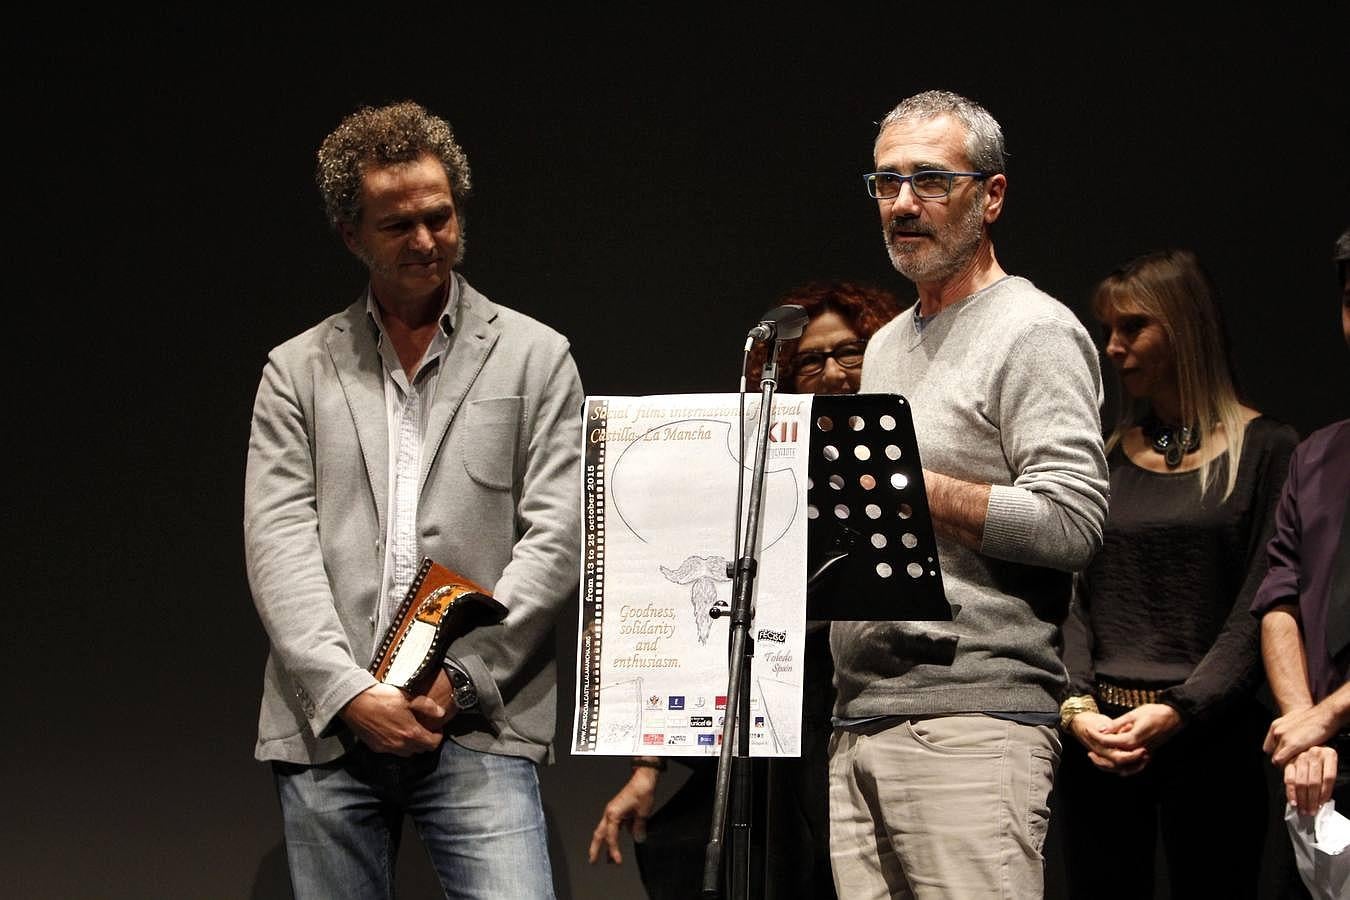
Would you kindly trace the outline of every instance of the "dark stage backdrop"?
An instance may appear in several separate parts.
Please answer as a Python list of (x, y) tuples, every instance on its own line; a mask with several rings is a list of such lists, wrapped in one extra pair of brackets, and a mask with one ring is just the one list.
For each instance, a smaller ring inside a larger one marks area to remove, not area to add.
[[(253, 21), (13, 22), (4, 40), (9, 94), (11, 299), (7, 347), (20, 351), (9, 385), (11, 623), (5, 630), (10, 702), (0, 754), (0, 879), (8, 896), (286, 897), (277, 809), (267, 768), (250, 760), (265, 641), (248, 597), (241, 556), (241, 485), (251, 402), (267, 349), (347, 304), (362, 287), (362, 270), (326, 229), (311, 178), (313, 152), (326, 132), (358, 104), (415, 98), (451, 120), (474, 166), (464, 273), (482, 291), (567, 333), (589, 392), (625, 394), (733, 389), (744, 330), (788, 287), (812, 278), (859, 278), (913, 296), (882, 251), (874, 204), (862, 191), (876, 122), (900, 96), (940, 86), (978, 97), (1004, 125), (1011, 154), (1007, 210), (995, 233), (1000, 260), (1084, 314), (1090, 287), (1118, 262), (1153, 247), (1194, 247), (1212, 270), (1225, 297), (1237, 366), (1250, 403), (1304, 431), (1350, 414), (1330, 247), (1348, 216), (1343, 5), (1316, 3), (1182, 16), (1167, 8), (1033, 16), (1011, 7), (875, 7), (794, 24), (679, 9), (576, 18), (518, 10), (486, 21), (451, 10), (327, 10), (322, 26), (279, 11)], [(634, 866), (589, 868), (582, 854), (601, 805), (626, 775), (623, 761), (573, 760), (565, 747), (543, 776), (560, 897), (637, 896)], [(561, 731), (570, 722), (575, 608), (559, 619)], [(420, 848), (409, 842), (400, 871), (410, 897), (432, 891)]]

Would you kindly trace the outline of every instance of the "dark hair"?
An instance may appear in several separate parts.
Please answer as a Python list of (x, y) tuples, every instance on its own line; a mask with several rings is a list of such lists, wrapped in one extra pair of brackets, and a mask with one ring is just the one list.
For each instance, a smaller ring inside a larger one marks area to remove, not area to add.
[[(796, 304), (802, 306), (812, 320), (830, 310), (841, 316), (861, 338), (869, 338), (885, 324), (899, 314), (901, 307), (894, 295), (882, 289), (846, 281), (817, 281), (790, 290), (778, 300), (779, 304)], [(767, 351), (760, 343), (752, 350), (747, 377), (747, 389), (758, 390)], [(785, 372), (795, 354), (798, 341), (784, 342), (779, 355), (779, 369)]]
[(378, 108), (363, 107), (347, 117), (324, 140), (317, 154), (316, 179), (330, 224), (336, 229), (341, 223), (356, 224), (361, 216), (360, 198), (364, 168), (371, 165), (382, 166), (415, 161), (426, 154), (436, 157), (444, 167), (458, 215), (463, 218), (462, 204), (472, 191), (468, 160), (455, 138), (448, 122), (430, 113), (416, 102), (406, 101)]

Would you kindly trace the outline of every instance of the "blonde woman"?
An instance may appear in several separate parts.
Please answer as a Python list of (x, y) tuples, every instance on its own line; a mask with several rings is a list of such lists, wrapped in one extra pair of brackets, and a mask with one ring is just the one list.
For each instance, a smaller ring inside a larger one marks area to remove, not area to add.
[[(1265, 548), (1296, 432), (1243, 405), (1236, 395), (1214, 288), (1191, 251), (1163, 251), (1135, 259), (1107, 277), (1097, 288), (1093, 307), (1107, 334), (1106, 354), (1123, 387), (1122, 415), (1107, 444), (1112, 496), (1103, 549), (1082, 577), (1064, 640), (1073, 693), (1062, 706), (1062, 723), (1082, 748), (1067, 747), (1059, 785), (1072, 896), (1148, 898), (1153, 894), (1155, 846), (1160, 834), (1172, 897), (1255, 897), (1266, 815), (1261, 742), (1268, 718), (1252, 697), (1261, 676), (1257, 624), (1247, 610), (1266, 570)], [(1221, 860), (1206, 851), (1219, 828), (1226, 853)]]

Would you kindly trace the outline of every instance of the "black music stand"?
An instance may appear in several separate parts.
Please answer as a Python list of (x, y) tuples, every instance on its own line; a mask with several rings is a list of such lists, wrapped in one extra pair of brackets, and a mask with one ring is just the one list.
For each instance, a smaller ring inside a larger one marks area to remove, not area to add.
[(816, 395), (812, 407), (808, 493), (808, 620), (909, 620), (950, 621), (953, 616), (945, 595), (910, 407), (903, 397), (888, 394)]

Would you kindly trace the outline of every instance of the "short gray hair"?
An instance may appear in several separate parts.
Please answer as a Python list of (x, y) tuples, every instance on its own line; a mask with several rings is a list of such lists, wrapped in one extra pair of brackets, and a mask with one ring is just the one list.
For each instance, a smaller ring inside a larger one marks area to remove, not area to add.
[(1006, 173), (1006, 154), (1002, 130), (999, 124), (987, 110), (973, 100), (948, 91), (930, 90), (906, 98), (890, 111), (880, 124), (879, 135), (892, 125), (911, 120), (926, 120), (949, 114), (966, 128), (966, 152), (973, 170), (987, 174)]

